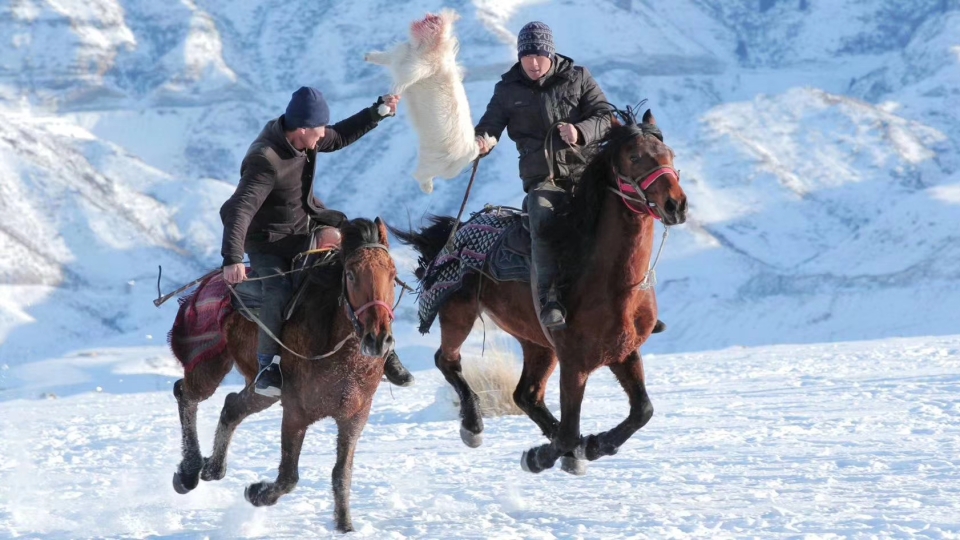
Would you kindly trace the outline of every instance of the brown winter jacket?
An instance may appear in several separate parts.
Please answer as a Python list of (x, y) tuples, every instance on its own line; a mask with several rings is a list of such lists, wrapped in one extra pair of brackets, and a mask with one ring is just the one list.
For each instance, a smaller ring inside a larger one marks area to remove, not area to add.
[(333, 152), (353, 143), (376, 126), (381, 118), (374, 106), (326, 128), (325, 134), (314, 150), (297, 151), (286, 138), (283, 126), (283, 116), (268, 122), (246, 153), (241, 166), (241, 179), (235, 192), (220, 209), (224, 232), (221, 252), (224, 266), (242, 262), (244, 252), (261, 252), (290, 257), (300, 249), (299, 243), (290, 241), (294, 235), (307, 235), (311, 221), (337, 227), (346, 218), (341, 212), (329, 210), (313, 196), (313, 186), (318, 152)]
[[(590, 144), (602, 136), (609, 127), (609, 113), (611, 109), (604, 94), (586, 68), (575, 65), (573, 59), (558, 54), (549, 74), (539, 81), (532, 81), (523, 71), (519, 62), (510, 69), (495, 86), (494, 93), (483, 116), (474, 130), (477, 135), (489, 134), (499, 140), (505, 127), (510, 139), (514, 141), (520, 154), (519, 171), (525, 191), (548, 176), (549, 172), (544, 151), (544, 140), (553, 122), (562, 121), (574, 124), (580, 133), (579, 145)], [(567, 145), (560, 138), (558, 130), (554, 129), (552, 133), (558, 177), (566, 177), (569, 173), (567, 165), (569, 159), (578, 159), (566, 151)]]

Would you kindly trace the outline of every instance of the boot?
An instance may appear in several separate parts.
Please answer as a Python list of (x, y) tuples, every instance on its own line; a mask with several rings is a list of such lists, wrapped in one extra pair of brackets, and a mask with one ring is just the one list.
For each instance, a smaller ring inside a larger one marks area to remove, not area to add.
[(395, 351), (391, 351), (387, 357), (384, 366), (384, 374), (389, 382), (394, 385), (401, 387), (411, 386), (414, 381), (413, 375), (404, 367)]
[(565, 310), (558, 300), (554, 288), (550, 287), (546, 293), (541, 292), (539, 296), (541, 309), (540, 314), (540, 322), (547, 330), (559, 330), (566, 327), (565, 314)]
[(280, 369), (280, 356), (269, 354), (258, 354), (258, 362), (260, 367), (260, 371), (255, 382), (254, 392), (259, 395), (274, 398), (279, 398), (281, 394), (282, 382), (282, 375)]
[(666, 330), (667, 326), (664, 322), (658, 319), (652, 331), (653, 335), (654, 334), (660, 333)]
[(565, 312), (557, 297), (555, 285), (555, 279), (557, 272), (557, 261), (547, 242), (535, 235), (531, 235), (531, 256), (531, 261), (536, 270), (538, 299), (540, 306), (540, 322), (547, 330), (558, 330), (566, 327)]

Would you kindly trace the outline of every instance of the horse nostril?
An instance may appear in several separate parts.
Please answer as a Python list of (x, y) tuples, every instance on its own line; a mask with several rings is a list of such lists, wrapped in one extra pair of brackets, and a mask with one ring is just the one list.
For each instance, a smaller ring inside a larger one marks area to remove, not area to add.
[(678, 205), (675, 199), (669, 198), (664, 205), (664, 209), (671, 214), (675, 214), (678, 210)]

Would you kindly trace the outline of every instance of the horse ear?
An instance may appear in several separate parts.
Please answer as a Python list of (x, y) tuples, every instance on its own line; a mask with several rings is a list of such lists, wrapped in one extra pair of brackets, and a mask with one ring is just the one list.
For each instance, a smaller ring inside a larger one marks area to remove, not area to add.
[(612, 128), (621, 126), (622, 124), (618, 117), (614, 114), (610, 114), (610, 127)]
[(378, 229), (379, 238), (381, 243), (389, 248), (389, 244), (388, 233), (386, 225), (384, 221), (379, 217), (376, 217), (374, 222)]
[(656, 121), (651, 111), (651, 109), (647, 109), (643, 115), (641, 122), (647, 124), (656, 125)]

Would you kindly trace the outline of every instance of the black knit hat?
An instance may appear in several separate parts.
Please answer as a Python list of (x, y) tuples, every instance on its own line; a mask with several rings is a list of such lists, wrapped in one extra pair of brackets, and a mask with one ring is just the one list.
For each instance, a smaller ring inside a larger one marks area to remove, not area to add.
[(552, 32), (548, 25), (538, 21), (534, 21), (525, 25), (519, 32), (517, 46), (518, 54), (518, 58), (530, 55), (546, 56), (552, 58), (556, 51), (554, 44)]
[(286, 130), (290, 131), (300, 128), (314, 128), (327, 125), (330, 117), (329, 108), (321, 92), (313, 87), (300, 87), (293, 95), (286, 109), (284, 117), (284, 126)]

